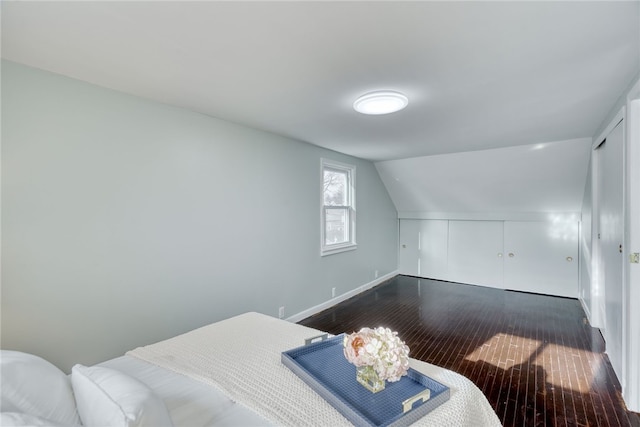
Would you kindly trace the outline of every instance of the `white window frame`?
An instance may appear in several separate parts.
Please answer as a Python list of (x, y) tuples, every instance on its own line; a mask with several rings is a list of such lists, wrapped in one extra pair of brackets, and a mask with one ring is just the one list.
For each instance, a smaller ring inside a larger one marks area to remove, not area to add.
[[(356, 190), (356, 166), (322, 158), (320, 172), (320, 194), (321, 216), (321, 256), (324, 256), (357, 249), (356, 238), (356, 206), (355, 202)], [(335, 244), (326, 244), (325, 240), (326, 220), (326, 208), (333, 208), (331, 209), (341, 208), (341, 206), (324, 206), (324, 172), (328, 169), (347, 173), (347, 205), (343, 206), (347, 213), (348, 217), (347, 221), (349, 228), (348, 238), (347, 242)]]

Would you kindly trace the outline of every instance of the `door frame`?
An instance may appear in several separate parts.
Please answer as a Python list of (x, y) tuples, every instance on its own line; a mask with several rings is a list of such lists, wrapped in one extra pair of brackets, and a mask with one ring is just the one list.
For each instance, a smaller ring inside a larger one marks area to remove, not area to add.
[[(640, 80), (628, 97), (628, 102), (626, 134), (626, 161), (627, 173), (625, 177), (627, 180), (625, 212), (627, 216), (625, 239), (626, 251), (625, 258), (633, 253), (640, 253), (640, 113)], [(625, 284), (627, 291), (627, 307), (628, 312), (625, 354), (626, 374), (626, 386), (622, 390), (623, 397), (629, 410), (640, 412), (640, 366), (635, 362), (640, 356), (640, 310), (631, 310), (630, 305), (632, 301), (640, 302), (640, 264), (625, 262)]]

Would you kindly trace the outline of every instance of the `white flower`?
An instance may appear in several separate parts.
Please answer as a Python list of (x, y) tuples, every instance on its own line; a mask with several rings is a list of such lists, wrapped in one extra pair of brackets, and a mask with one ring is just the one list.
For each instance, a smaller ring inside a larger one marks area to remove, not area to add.
[(398, 338), (397, 333), (392, 331), (389, 328), (379, 327), (375, 329), (362, 328), (359, 332), (344, 336), (344, 354), (348, 361), (356, 366), (372, 366), (380, 378), (392, 382), (397, 381), (408, 372), (409, 364), (409, 348)]

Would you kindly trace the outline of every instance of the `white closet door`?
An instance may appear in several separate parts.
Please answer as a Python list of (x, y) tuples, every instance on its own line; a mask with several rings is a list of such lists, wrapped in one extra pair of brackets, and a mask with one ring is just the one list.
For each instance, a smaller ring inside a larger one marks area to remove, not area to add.
[(503, 221), (458, 221), (449, 221), (448, 276), (448, 280), (457, 282), (503, 288)]
[(449, 220), (422, 220), (420, 226), (419, 272), (421, 277), (446, 280), (447, 276), (448, 229)]
[(409, 220), (403, 219), (399, 221), (399, 235), (400, 239), (399, 256), (399, 265), (398, 269), (400, 274), (415, 276), (419, 276), (419, 247), (420, 243), (419, 239), (420, 225), (421, 220)]
[(552, 295), (571, 297), (576, 298), (578, 294), (578, 222), (569, 220), (553, 222), (532, 222), (504, 221), (504, 288), (509, 289)]
[(600, 168), (598, 197), (600, 202), (599, 225), (600, 268), (604, 279), (604, 302), (605, 322), (603, 333), (606, 343), (606, 350), (618, 378), (622, 378), (622, 349), (623, 333), (622, 316), (623, 282), (622, 278), (623, 268), (623, 218), (622, 214), (623, 206), (622, 199), (623, 181), (623, 121), (610, 132), (605, 141), (597, 150)]

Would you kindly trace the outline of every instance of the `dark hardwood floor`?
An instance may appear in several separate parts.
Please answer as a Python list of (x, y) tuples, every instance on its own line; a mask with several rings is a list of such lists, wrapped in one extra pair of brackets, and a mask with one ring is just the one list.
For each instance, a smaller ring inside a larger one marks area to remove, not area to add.
[(579, 302), (574, 299), (524, 293), (403, 276), (397, 276), (389, 281), (299, 323), (335, 334), (357, 331), (362, 327), (386, 326), (396, 331), (409, 347), (411, 357), (461, 373), (474, 382), (484, 393), (505, 426), (640, 426), (640, 416), (627, 411), (620, 396), (620, 387), (604, 350), (604, 342), (599, 331), (588, 324)]

